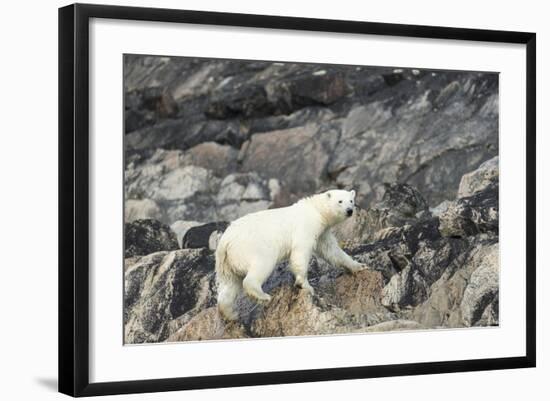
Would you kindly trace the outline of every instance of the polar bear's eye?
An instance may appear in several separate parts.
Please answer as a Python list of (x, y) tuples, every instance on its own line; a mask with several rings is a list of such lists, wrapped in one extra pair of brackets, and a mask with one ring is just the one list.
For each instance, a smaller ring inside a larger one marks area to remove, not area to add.
[(339, 203), (340, 205), (342, 202), (342, 200), (340, 200)]

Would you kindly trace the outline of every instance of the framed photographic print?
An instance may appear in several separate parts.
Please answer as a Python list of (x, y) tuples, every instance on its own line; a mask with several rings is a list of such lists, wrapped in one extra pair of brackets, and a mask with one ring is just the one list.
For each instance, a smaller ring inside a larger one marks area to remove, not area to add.
[(535, 361), (535, 34), (531, 33), (223, 13), (77, 4), (59, 9), (59, 391), (74, 396), (82, 396), (533, 367)]

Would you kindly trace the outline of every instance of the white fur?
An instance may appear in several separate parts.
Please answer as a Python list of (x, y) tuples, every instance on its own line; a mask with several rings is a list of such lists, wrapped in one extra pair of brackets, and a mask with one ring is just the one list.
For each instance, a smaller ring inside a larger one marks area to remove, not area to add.
[(218, 284), (218, 307), (223, 316), (230, 320), (236, 319), (237, 315), (233, 309), (234, 300), (243, 288), (247, 295), (260, 302), (268, 302), (272, 298), (262, 290), (262, 285), (273, 271), (277, 264), (285, 260), (290, 260), (290, 268), (296, 279), (296, 285), (313, 294), (314, 291), (307, 279), (307, 272), (310, 259), (313, 252), (334, 265), (342, 266), (353, 272), (363, 270), (365, 266), (355, 261), (340, 248), (329, 228), (347, 219), (347, 210), (354, 210), (355, 191), (332, 190), (324, 193), (305, 198), (288, 207), (266, 210), (249, 214), (232, 222), (220, 239), (216, 252), (216, 273)]

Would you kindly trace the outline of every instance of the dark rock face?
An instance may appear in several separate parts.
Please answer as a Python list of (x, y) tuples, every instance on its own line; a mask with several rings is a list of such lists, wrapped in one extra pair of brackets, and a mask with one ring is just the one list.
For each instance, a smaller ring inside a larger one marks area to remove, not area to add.
[(142, 219), (125, 224), (125, 257), (141, 255), (147, 255), (159, 251), (166, 251), (178, 249), (178, 245), (175, 233), (167, 226), (158, 221), (150, 219)]
[(176, 116), (178, 112), (178, 106), (171, 94), (158, 87), (150, 87), (142, 89), (134, 90), (126, 93), (125, 98), (125, 132), (128, 133), (148, 125), (153, 125), (157, 120)]
[(182, 242), (182, 248), (209, 248), (209, 239), (213, 232), (217, 231), (223, 233), (230, 223), (225, 222), (213, 222), (206, 224), (202, 225), (193, 227), (188, 230), (183, 237)]

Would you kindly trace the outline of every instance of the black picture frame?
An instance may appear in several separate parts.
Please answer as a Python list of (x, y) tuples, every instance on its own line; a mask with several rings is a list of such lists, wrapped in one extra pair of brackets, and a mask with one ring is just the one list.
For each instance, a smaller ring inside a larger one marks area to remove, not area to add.
[[(59, 391), (72, 396), (87, 396), (227, 387), (395, 376), (535, 367), (536, 362), (536, 259), (536, 186), (535, 178), (536, 152), (536, 37), (534, 33), (393, 24), (258, 15), (98, 5), (74, 4), (59, 9), (59, 292)], [(526, 149), (527, 153), (526, 180), (526, 296), (526, 352), (524, 356), (516, 357), (373, 366), (359, 366), (339, 368), (190, 377), (114, 382), (89, 383), (89, 221), (89, 100), (89, 23), (91, 18), (150, 21), (330, 32), (523, 44), (526, 46)]]

